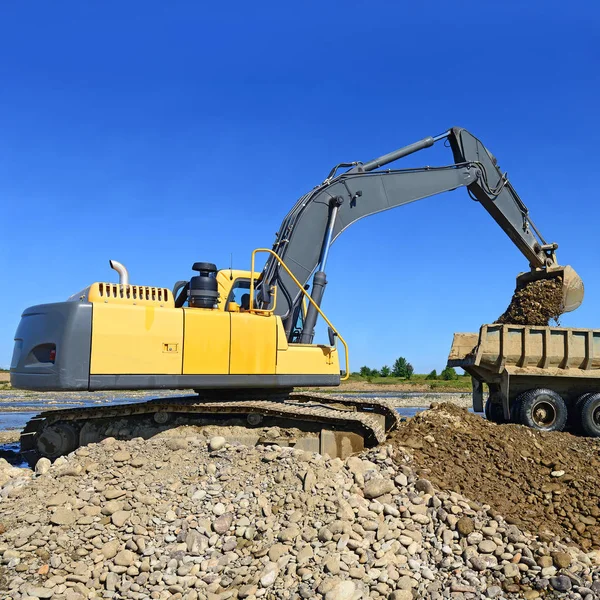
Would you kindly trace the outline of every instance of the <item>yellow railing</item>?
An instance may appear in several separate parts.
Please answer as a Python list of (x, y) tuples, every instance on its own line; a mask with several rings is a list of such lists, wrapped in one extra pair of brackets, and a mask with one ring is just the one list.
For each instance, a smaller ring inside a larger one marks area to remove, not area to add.
[(344, 347), (345, 353), (345, 375), (340, 379), (343, 381), (347, 380), (350, 374), (349, 367), (349, 358), (348, 347), (346, 342), (319, 307), (279, 256), (274, 251), (264, 248), (259, 248), (252, 251), (251, 264), (250, 293), (250, 312), (262, 314), (272, 314), (275, 309), (275, 303), (272, 309), (267, 310), (254, 308), (254, 287), (255, 257), (257, 253), (267, 253), (273, 256), (284, 269), (297, 286), (304, 296), (315, 308), (326, 323), (338, 338)]

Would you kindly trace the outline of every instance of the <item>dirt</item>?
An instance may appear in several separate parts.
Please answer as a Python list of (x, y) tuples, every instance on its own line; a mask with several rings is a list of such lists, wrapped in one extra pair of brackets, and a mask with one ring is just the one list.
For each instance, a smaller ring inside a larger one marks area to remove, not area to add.
[(537, 432), (520, 425), (497, 425), (454, 405), (445, 403), (436, 405), (403, 424), (392, 438), (392, 443), (412, 449), (415, 464), (422, 474), (440, 489), (456, 491), (478, 502), (489, 505), (491, 510), (506, 516), (507, 521), (548, 541), (553, 538), (566, 543), (574, 543), (584, 550), (600, 548), (600, 440), (578, 437), (563, 432)]
[(516, 290), (507, 309), (496, 322), (502, 324), (513, 324), (539, 326), (549, 326), (551, 319), (557, 322), (563, 311), (563, 283), (560, 277), (552, 279), (547, 279), (530, 282), (523, 287)]

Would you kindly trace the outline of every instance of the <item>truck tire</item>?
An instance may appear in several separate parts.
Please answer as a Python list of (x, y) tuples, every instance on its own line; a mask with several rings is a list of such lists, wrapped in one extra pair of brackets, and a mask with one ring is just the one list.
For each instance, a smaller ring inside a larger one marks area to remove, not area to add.
[(485, 405), (485, 416), (488, 421), (499, 424), (502, 424), (506, 422), (504, 416), (502, 404), (496, 402), (492, 402), (492, 398), (488, 398)]
[(542, 388), (528, 391), (522, 394), (517, 400), (519, 404), (519, 423), (540, 431), (562, 431), (566, 424), (568, 415), (568, 411), (565, 402), (559, 394), (551, 390)]
[(588, 394), (581, 407), (580, 416), (581, 428), (585, 436), (594, 437), (600, 437), (600, 393), (594, 393), (592, 394)]
[(594, 395), (593, 391), (592, 393), (585, 393), (578, 397), (574, 403), (569, 407), (568, 411), (569, 413), (567, 426), (569, 431), (573, 433), (582, 433), (582, 409), (585, 402), (589, 397)]

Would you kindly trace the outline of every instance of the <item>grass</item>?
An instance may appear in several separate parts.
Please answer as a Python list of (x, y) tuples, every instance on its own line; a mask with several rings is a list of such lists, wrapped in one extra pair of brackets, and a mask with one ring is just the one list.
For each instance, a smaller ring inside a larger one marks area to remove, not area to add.
[(400, 385), (409, 387), (422, 388), (427, 385), (431, 390), (463, 391), (468, 392), (472, 391), (471, 379), (470, 376), (460, 376), (455, 380), (430, 380), (426, 379), (427, 375), (423, 374), (415, 374), (409, 379), (394, 377), (364, 377), (357, 374), (353, 373), (344, 385), (350, 385), (353, 383), (361, 383), (384, 387), (391, 385)]

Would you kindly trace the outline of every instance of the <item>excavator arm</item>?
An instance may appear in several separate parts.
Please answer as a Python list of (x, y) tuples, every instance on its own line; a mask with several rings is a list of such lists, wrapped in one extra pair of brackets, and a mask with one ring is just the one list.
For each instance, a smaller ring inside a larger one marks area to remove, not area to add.
[[(276, 236), (273, 250), (288, 266), (296, 278), (306, 286), (314, 273), (311, 296), (320, 304), (326, 283), (325, 267), (331, 243), (350, 225), (361, 218), (460, 187), (466, 187), (472, 198), (480, 202), (528, 260), (531, 270), (539, 276), (546, 276), (550, 273), (564, 275), (566, 271), (558, 266), (555, 255), (557, 244), (548, 244), (532, 222), (527, 208), (499, 167), (495, 158), (480, 141), (464, 129), (454, 128), (441, 135), (424, 139), (366, 163), (343, 163), (335, 167), (324, 182), (300, 198), (285, 218)], [(275, 259), (270, 258), (264, 267), (259, 288), (259, 300), (264, 308), (271, 303), (270, 291), (276, 284), (278, 291), (276, 313), (282, 316), (288, 338), (292, 340), (301, 305), (301, 295), (292, 280)], [(447, 139), (453, 154), (455, 164), (439, 167), (377, 170), (384, 166)], [(574, 271), (568, 267), (570, 296), (565, 296), (565, 311), (577, 309), (583, 297), (583, 286)], [(304, 320), (302, 333), (298, 341), (308, 343), (312, 341), (317, 314), (310, 307)], [(338, 174), (343, 167), (348, 170)]]

